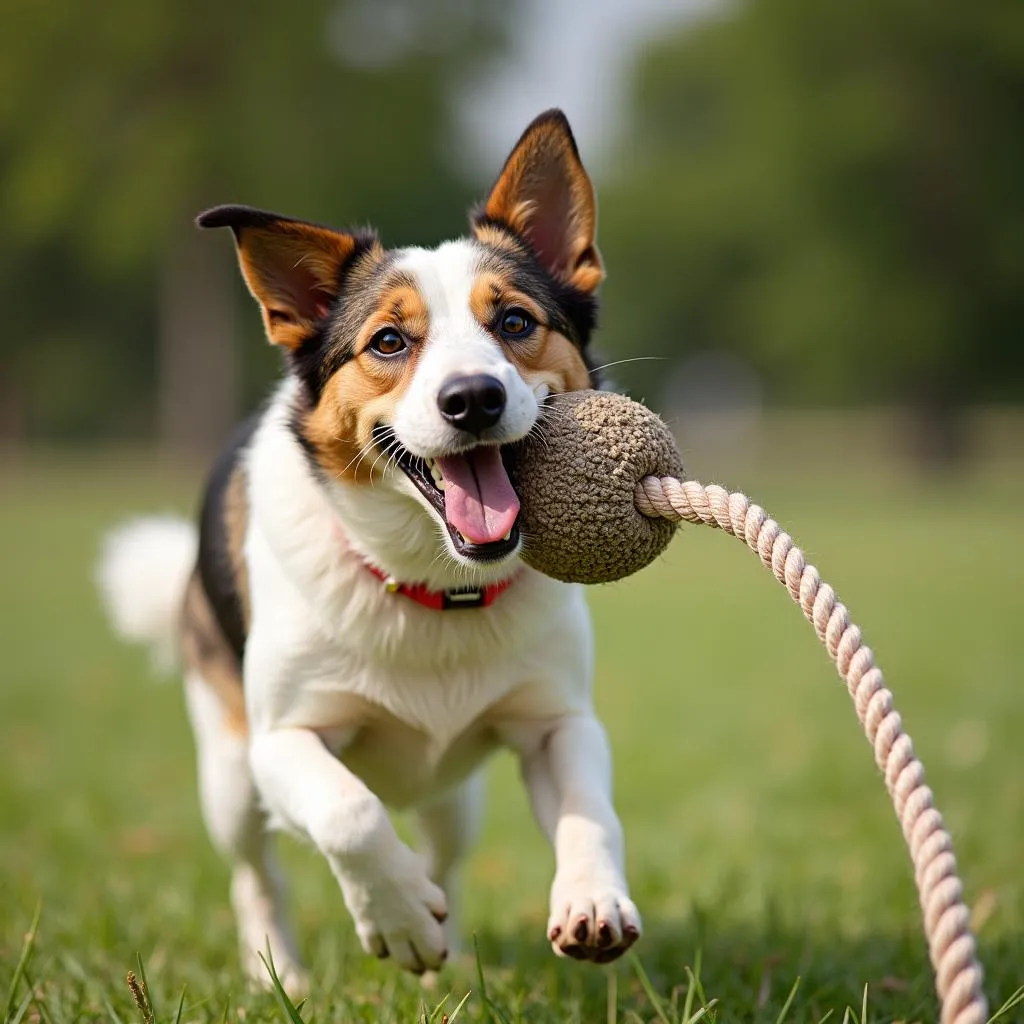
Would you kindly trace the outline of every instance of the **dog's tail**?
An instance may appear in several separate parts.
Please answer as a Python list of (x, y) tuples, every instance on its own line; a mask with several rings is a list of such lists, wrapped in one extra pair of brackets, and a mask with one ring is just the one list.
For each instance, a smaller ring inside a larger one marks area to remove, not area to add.
[(178, 628), (187, 585), (196, 561), (198, 537), (195, 527), (185, 520), (169, 517), (148, 517), (130, 521), (116, 528), (105, 538), (96, 571), (96, 580), (115, 631), (126, 641), (148, 644), (159, 669), (169, 671), (176, 662)]

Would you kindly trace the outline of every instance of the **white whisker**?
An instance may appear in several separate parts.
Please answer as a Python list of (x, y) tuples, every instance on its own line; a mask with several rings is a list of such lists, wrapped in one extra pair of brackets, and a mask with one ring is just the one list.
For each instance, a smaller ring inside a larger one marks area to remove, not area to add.
[(638, 357), (632, 357), (609, 362), (591, 369), (590, 373), (596, 373), (608, 368), (629, 363), (641, 361), (668, 361), (668, 357), (652, 356), (642, 356)]
[[(365, 458), (373, 447), (375, 442), (372, 439), (361, 446), (353, 458), (338, 474), (340, 479), (343, 474), (347, 472), (349, 468), (356, 464), (356, 472), (363, 458)], [(336, 440), (343, 440), (340, 437)]]

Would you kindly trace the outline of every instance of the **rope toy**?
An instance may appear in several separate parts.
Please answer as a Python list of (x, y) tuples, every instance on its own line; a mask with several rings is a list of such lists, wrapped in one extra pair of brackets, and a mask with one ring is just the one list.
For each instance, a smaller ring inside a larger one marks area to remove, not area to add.
[(911, 857), (944, 1024), (984, 1024), (989, 1019), (981, 969), (949, 834), (924, 779), (924, 770), (872, 655), (845, 607), (785, 531), (743, 494), (685, 479), (680, 455), (667, 425), (651, 411), (621, 395), (584, 390), (550, 399), (542, 428), (522, 443), (514, 469), (520, 499), (525, 561), (538, 570), (566, 582), (599, 583), (622, 578), (646, 566), (666, 548), (679, 521), (716, 527), (743, 541), (786, 588), (814, 628), (846, 686), (886, 784)]

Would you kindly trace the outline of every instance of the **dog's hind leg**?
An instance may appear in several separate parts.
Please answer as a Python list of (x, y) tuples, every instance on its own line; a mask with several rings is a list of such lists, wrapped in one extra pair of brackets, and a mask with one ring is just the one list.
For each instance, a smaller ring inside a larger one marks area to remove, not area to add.
[(270, 837), (250, 769), (245, 721), (226, 706), (221, 694), (194, 670), (185, 679), (186, 700), (196, 740), (200, 797), (203, 816), (213, 843), (232, 867), (231, 897), (237, 921), (242, 965), (250, 979), (266, 988), (271, 980), (258, 955), (269, 943), (277, 972), (289, 993), (302, 993), (306, 983), (294, 941), (285, 917), (283, 886), (274, 862)]
[(454, 788), (419, 806), (416, 811), (417, 826), (431, 879), (445, 891), (448, 903), (449, 915), (445, 924), (449, 953), (456, 954), (459, 947), (459, 869), (461, 861), (478, 835), (483, 801), (484, 777), (479, 770)]

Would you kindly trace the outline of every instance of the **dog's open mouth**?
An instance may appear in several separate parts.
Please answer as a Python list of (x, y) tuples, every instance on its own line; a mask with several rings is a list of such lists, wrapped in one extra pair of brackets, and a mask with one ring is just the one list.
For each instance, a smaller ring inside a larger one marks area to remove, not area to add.
[(493, 445), (481, 445), (461, 453), (428, 460), (412, 455), (397, 440), (392, 428), (379, 424), (374, 430), (374, 439), (381, 452), (387, 452), (423, 495), (445, 523), (455, 549), (459, 554), (481, 561), (494, 561), (506, 557), (516, 549), (520, 536), (518, 521), (520, 503), (511, 482), (505, 461), (510, 449)]

